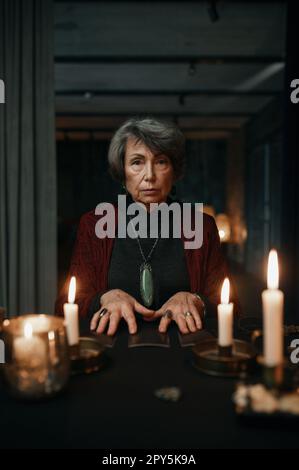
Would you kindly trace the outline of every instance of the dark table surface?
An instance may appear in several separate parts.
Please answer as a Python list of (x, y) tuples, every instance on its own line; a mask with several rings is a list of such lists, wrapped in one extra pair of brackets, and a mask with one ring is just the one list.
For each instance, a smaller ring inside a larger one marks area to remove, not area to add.
[[(129, 335), (124, 324), (120, 327), (114, 347), (107, 349), (108, 366), (95, 374), (72, 376), (66, 392), (45, 402), (27, 403), (14, 400), (0, 384), (0, 448), (94, 448), (193, 449), (216, 448), (299, 448), (298, 431), (281, 426), (274, 427), (266, 423), (243, 424), (235, 415), (231, 399), (236, 380), (211, 377), (203, 374), (194, 369), (191, 364), (192, 352), (190, 347), (181, 347), (178, 339), (176, 326), (172, 324), (169, 332), (170, 348), (146, 346), (142, 347), (128, 348)], [(166, 386), (178, 386), (182, 391), (182, 398), (177, 402), (165, 402), (155, 397), (154, 390)], [(139, 330), (158, 327), (156, 323), (151, 324), (139, 323)]]

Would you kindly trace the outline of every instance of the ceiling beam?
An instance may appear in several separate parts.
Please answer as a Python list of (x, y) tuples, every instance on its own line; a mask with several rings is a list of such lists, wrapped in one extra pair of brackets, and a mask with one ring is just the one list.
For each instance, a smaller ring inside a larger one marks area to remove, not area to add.
[(86, 55), (82, 56), (63, 56), (55, 55), (55, 63), (70, 64), (102, 64), (121, 63), (125, 64), (130, 63), (146, 64), (150, 63), (155, 64), (173, 63), (174, 64), (178, 63), (195, 64), (193, 65), (202, 64), (270, 64), (280, 62), (284, 62), (284, 58), (281, 56), (235, 56), (231, 55), (227, 56), (185, 56), (149, 56), (151, 55), (146, 56), (142, 55), (138, 56), (125, 55), (115, 56), (96, 56), (94, 55), (90, 56)]
[[(170, 113), (166, 112), (144, 113), (146, 114), (150, 114), (157, 117), (162, 117), (170, 119), (175, 119), (188, 117), (199, 118), (219, 118), (237, 118), (246, 119), (257, 116), (260, 113), (248, 112), (240, 114), (240, 112), (235, 113), (231, 112), (225, 113), (217, 113), (213, 112), (209, 113), (193, 112), (189, 112), (179, 111)], [(64, 112), (60, 111), (56, 113), (56, 117), (63, 117), (67, 118), (72, 117), (116, 117), (116, 118), (120, 117), (129, 118), (135, 115), (141, 113), (116, 112), (106, 113), (108, 112), (102, 113), (96, 112), (92, 113), (88, 112)]]
[(202, 90), (198, 91), (176, 90), (166, 90), (162, 91), (150, 90), (107, 90), (103, 91), (97, 90), (58, 90), (55, 92), (56, 96), (81, 96), (91, 100), (93, 96), (132, 96), (156, 96), (161, 97), (166, 96), (182, 96), (186, 97), (191, 96), (209, 96), (213, 97), (232, 96), (273, 96), (281, 94), (283, 91), (255, 90)]
[[(71, 126), (57, 126), (56, 129), (57, 132), (86, 132), (91, 133), (98, 132), (102, 132), (106, 133), (115, 131), (115, 127), (103, 128), (105, 127), (95, 127), (89, 128), (88, 126), (84, 126), (84, 124), (80, 125), (82, 126), (69, 127)], [(195, 132), (205, 130), (213, 132), (219, 131), (222, 132), (228, 132), (233, 129), (214, 127), (216, 128), (210, 128), (212, 127), (207, 128), (200, 126), (192, 128), (187, 128), (180, 126), (181, 130), (184, 132)], [(117, 125), (116, 128), (118, 127)]]
[[(85, 4), (87, 0), (54, 0), (54, 3), (80, 3)], [(286, 0), (259, 0), (258, 4), (259, 3), (265, 4), (270, 3), (286, 3)], [(188, 0), (188, 3), (208, 3), (207, 0)], [(109, 3), (128, 3), (128, 0), (109, 0)], [(129, 0), (129, 3), (148, 3), (148, 0)], [(234, 3), (252, 3), (252, 0), (234, 0)], [(103, 3), (103, 0), (88, 0), (89, 3)], [(176, 0), (163, 0), (163, 3), (175, 3), (175, 1)], [(177, 3), (185, 3), (183, 2), (185, 1), (181, 0), (181, 2), (176, 2)]]
[[(83, 128), (91, 130), (95, 129), (106, 130), (114, 130), (124, 122), (124, 117), (117, 116), (113, 117), (109, 117), (105, 116), (101, 117), (70, 117), (67, 116), (63, 117), (56, 117), (56, 129), (81, 129)], [(247, 121), (243, 115), (231, 118), (225, 117), (220, 117), (216, 118), (212, 117), (197, 118), (197, 117), (175, 119), (180, 128), (192, 130), (197, 129), (211, 129), (213, 130), (218, 129), (225, 130), (238, 129), (244, 125)]]
[[(76, 130), (77, 131), (65, 130), (57, 130), (56, 135), (56, 141), (71, 140), (81, 141), (100, 140), (110, 140), (115, 132), (109, 131), (92, 131), (92, 132)], [(202, 130), (186, 131), (182, 130), (186, 138), (192, 140), (214, 140), (216, 139), (225, 140), (229, 138), (232, 133), (226, 130)]]

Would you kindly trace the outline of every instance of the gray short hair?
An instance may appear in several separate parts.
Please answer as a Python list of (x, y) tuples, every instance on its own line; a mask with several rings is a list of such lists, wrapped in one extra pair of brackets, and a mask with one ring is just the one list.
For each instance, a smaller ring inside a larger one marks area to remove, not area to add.
[(173, 166), (175, 178), (176, 181), (183, 176), (185, 164), (185, 140), (184, 136), (178, 127), (174, 124), (170, 122), (162, 121), (149, 117), (144, 118), (132, 118), (126, 121), (115, 133), (111, 141), (108, 153), (109, 170), (112, 177), (117, 181), (123, 183), (125, 179), (124, 168), (124, 160), (127, 142), (128, 138), (133, 138), (145, 144), (152, 152), (164, 154), (169, 157)]

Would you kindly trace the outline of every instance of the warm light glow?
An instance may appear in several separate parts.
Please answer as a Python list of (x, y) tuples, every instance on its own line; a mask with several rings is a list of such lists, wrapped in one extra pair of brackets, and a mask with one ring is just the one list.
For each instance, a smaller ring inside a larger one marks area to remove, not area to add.
[(278, 258), (276, 250), (271, 250), (269, 254), (268, 262), (267, 281), (267, 285), (268, 289), (278, 289), (279, 285), (279, 275), (278, 262)]
[(25, 325), (24, 330), (24, 334), (25, 338), (29, 338), (28, 339), (32, 338), (33, 329), (31, 324), (30, 322), (26, 322)]
[(229, 217), (225, 214), (223, 213), (219, 213), (215, 218), (216, 223), (218, 230), (219, 235), (221, 242), (229, 242), (231, 237), (231, 229)]
[(229, 299), (230, 287), (230, 283), (228, 278), (224, 278), (226, 279), (224, 280), (221, 292), (221, 303), (224, 304), (229, 304)]
[(222, 241), (224, 239), (226, 235), (224, 230), (219, 230), (219, 236)]
[(68, 299), (68, 303), (74, 303), (75, 299), (76, 289), (76, 280), (75, 276), (72, 276), (71, 279), (69, 287)]
[(55, 336), (55, 335), (54, 331), (49, 331), (48, 334), (48, 339), (51, 340), (49, 341), (54, 340)]

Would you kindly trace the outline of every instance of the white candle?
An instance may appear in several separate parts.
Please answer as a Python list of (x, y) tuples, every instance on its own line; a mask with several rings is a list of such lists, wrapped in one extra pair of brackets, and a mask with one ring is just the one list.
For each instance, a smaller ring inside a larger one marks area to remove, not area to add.
[(79, 343), (79, 334), (78, 311), (78, 305), (74, 303), (75, 299), (76, 287), (76, 278), (73, 276), (70, 281), (68, 297), (68, 303), (64, 303), (64, 314), (65, 318), (67, 335), (68, 339), (68, 344), (71, 346), (75, 345)]
[(229, 295), (230, 285), (229, 280), (230, 279), (226, 278), (223, 283), (221, 294), (221, 304), (218, 305), (218, 342), (219, 346), (224, 347), (231, 346), (233, 342), (233, 303), (229, 303)]
[(20, 367), (28, 367), (32, 368), (39, 367), (43, 364), (46, 364), (46, 348), (45, 344), (41, 338), (33, 335), (33, 328), (31, 322), (27, 321), (24, 327), (24, 336), (18, 337), (14, 340), (14, 357)]
[(277, 253), (275, 250), (270, 250), (268, 261), (267, 282), (268, 289), (262, 292), (263, 316), (264, 342), (264, 362), (266, 366), (271, 367), (279, 365), (283, 362), (283, 312), (284, 296), (282, 291), (278, 289), (279, 283), (279, 273)]

